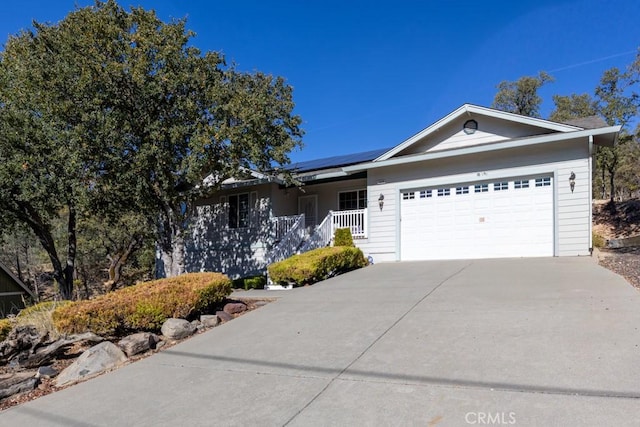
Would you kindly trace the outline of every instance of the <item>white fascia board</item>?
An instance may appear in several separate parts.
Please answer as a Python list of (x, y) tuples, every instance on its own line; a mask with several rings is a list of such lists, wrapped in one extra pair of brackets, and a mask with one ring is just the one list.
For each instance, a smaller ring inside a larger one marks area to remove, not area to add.
[(328, 179), (332, 178), (348, 176), (349, 174), (343, 170), (344, 171), (325, 173), (320, 173), (315, 175), (311, 175), (304, 177), (299, 177), (296, 179), (300, 179), (302, 182), (313, 181), (323, 179)]
[(342, 169), (348, 173), (388, 166), (418, 162), (429, 160), (473, 154), (534, 145), (563, 141), (585, 137), (607, 134), (617, 134), (620, 130), (621, 126), (614, 126), (596, 129), (582, 130), (571, 132), (548, 134), (535, 137), (530, 137), (502, 142), (474, 146), (458, 149), (446, 150), (416, 155), (403, 156), (382, 161), (375, 160), (371, 162), (350, 166)]
[(517, 114), (479, 106), (467, 104), (467, 111), (473, 113), (487, 116), (495, 118), (503, 119), (533, 126), (561, 132), (571, 132), (579, 130), (583, 130), (583, 128), (571, 125), (554, 122), (543, 119), (525, 116)]
[(396, 154), (432, 133), (436, 131), (466, 113), (471, 113), (510, 121), (560, 132), (573, 132), (583, 129), (578, 127), (525, 116), (470, 104), (465, 104), (453, 112), (424, 129), (377, 158), (374, 162), (387, 160)]
[(383, 161), (388, 159), (404, 149), (412, 145), (412, 144), (437, 130), (447, 123), (456, 119), (467, 111), (468, 103), (463, 105), (451, 113), (409, 138), (392, 149), (372, 161), (374, 162)]

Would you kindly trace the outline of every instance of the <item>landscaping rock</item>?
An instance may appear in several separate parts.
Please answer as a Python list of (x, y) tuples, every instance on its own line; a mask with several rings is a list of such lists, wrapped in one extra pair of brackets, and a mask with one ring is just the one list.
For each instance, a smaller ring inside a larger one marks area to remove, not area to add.
[(237, 302), (235, 303), (228, 303), (224, 305), (223, 311), (229, 314), (236, 314), (241, 313), (247, 310), (247, 305), (241, 302)]
[(216, 315), (201, 315), (200, 320), (203, 325), (208, 328), (217, 327), (220, 323), (220, 318)]
[(126, 337), (119, 341), (117, 345), (130, 357), (137, 354), (147, 351), (151, 349), (155, 349), (159, 339), (157, 335), (147, 332), (141, 332), (139, 333), (133, 334)]
[(231, 320), (234, 318), (230, 314), (224, 311), (218, 311), (217, 310), (216, 315), (222, 322), (226, 322)]
[(46, 364), (53, 360), (57, 355), (63, 353), (67, 348), (76, 343), (81, 342), (86, 342), (97, 343), (103, 341), (103, 338), (90, 332), (70, 336), (67, 338), (61, 338), (43, 347), (37, 348), (32, 354), (22, 353), (17, 358), (20, 366), (28, 368), (35, 368)]
[(170, 339), (177, 340), (185, 338), (191, 335), (196, 331), (196, 327), (188, 321), (183, 319), (169, 318), (162, 324), (161, 331), (164, 336)]
[(198, 320), (195, 320), (191, 321), (191, 323), (198, 331), (204, 328), (204, 327), (200, 321)]
[(83, 341), (94, 342), (100, 342), (104, 339), (92, 333), (87, 333), (61, 338), (55, 341), (48, 341), (48, 334), (40, 334), (34, 326), (30, 325), (16, 327), (12, 330), (7, 339), (0, 343), (0, 365), (10, 362), (12, 366), (20, 366), (26, 368), (35, 368), (47, 364), (59, 354), (63, 352), (74, 343)]
[(38, 368), (35, 378), (52, 378), (58, 375), (58, 371), (54, 369), (51, 365), (47, 366), (42, 366)]
[(33, 372), (21, 372), (17, 373), (12, 373), (0, 375), (0, 399), (6, 398), (15, 394), (30, 391), (36, 388), (39, 382), (39, 379), (34, 377)]
[(56, 386), (62, 386), (95, 376), (109, 369), (114, 368), (124, 363), (127, 359), (125, 353), (117, 346), (109, 341), (105, 341), (92, 347), (84, 352), (78, 359), (60, 373), (56, 380)]
[(40, 334), (35, 326), (29, 325), (15, 327), (8, 335), (4, 341), (0, 342), (0, 364), (4, 364), (13, 359), (21, 353), (30, 354), (40, 345), (48, 340), (48, 334)]

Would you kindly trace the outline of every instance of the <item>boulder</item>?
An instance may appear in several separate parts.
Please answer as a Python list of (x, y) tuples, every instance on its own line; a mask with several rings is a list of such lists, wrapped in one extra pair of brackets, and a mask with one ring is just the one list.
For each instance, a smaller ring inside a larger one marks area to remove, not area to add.
[(39, 379), (34, 377), (33, 372), (20, 372), (18, 373), (0, 374), (0, 399), (2, 399), (13, 395), (19, 393), (27, 392), (35, 389), (39, 382)]
[(157, 335), (147, 332), (142, 332), (130, 335), (120, 340), (117, 345), (125, 352), (128, 357), (147, 351), (151, 349), (155, 349), (159, 339)]
[(12, 329), (4, 341), (0, 342), (0, 364), (3, 364), (17, 357), (18, 355), (23, 354), (27, 355), (32, 353), (36, 348), (48, 340), (48, 333), (41, 334), (34, 325), (21, 325)]
[(29, 325), (16, 327), (12, 330), (6, 340), (0, 343), (0, 365), (9, 362), (13, 366), (18, 366), (26, 368), (35, 368), (47, 364), (73, 344), (79, 342), (88, 342), (97, 343), (104, 339), (90, 332), (82, 334), (64, 337), (54, 341), (49, 341), (47, 333), (39, 333), (35, 326)]
[(220, 323), (220, 318), (216, 315), (201, 315), (200, 317), (200, 321), (206, 328), (210, 328), (218, 326)]
[(46, 364), (53, 360), (58, 355), (63, 353), (74, 344), (80, 342), (99, 343), (105, 339), (91, 332), (87, 332), (82, 334), (72, 335), (66, 338), (61, 338), (35, 350), (32, 354), (23, 353), (17, 356), (20, 366), (28, 368), (35, 368)]
[(52, 365), (48, 365), (50, 366), (43, 366), (39, 367), (35, 376), (37, 378), (50, 378), (55, 377), (58, 373), (58, 371), (53, 368)]
[(230, 314), (224, 311), (218, 311), (217, 310), (216, 315), (222, 322), (226, 322), (231, 320), (234, 318)]
[(68, 367), (62, 371), (56, 379), (56, 386), (62, 386), (74, 383), (97, 375), (105, 371), (116, 367), (127, 361), (127, 357), (123, 351), (116, 345), (107, 340), (88, 349), (74, 362)]
[(163, 324), (161, 328), (162, 334), (166, 337), (173, 340), (177, 340), (185, 338), (191, 335), (196, 331), (196, 327), (191, 323), (185, 319), (169, 318)]
[(196, 329), (198, 331), (202, 330), (204, 327), (200, 321), (201, 320), (195, 320), (191, 321), (191, 323)]
[(236, 314), (241, 313), (247, 310), (247, 305), (241, 302), (235, 302), (233, 303), (228, 303), (224, 305), (223, 311), (229, 314)]

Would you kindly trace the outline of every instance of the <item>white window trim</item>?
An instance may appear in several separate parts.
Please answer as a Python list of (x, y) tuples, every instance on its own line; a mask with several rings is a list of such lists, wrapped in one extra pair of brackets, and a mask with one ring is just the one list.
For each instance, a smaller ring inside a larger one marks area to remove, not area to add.
[(365, 188), (361, 188), (346, 190), (339, 191), (337, 195), (337, 210), (340, 211), (340, 195), (346, 193), (351, 193), (356, 192), (356, 198), (358, 205), (359, 205), (360, 198), (360, 194), (359, 193), (363, 191), (366, 192), (366, 197), (364, 198), (365, 202), (365, 206), (364, 207), (360, 207), (358, 206), (356, 209), (363, 209), (367, 207), (368, 205), (368, 190), (365, 186)]

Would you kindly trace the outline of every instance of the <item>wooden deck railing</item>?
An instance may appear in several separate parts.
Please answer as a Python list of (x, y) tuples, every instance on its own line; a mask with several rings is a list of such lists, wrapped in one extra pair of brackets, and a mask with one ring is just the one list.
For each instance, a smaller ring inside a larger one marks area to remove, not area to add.
[(293, 227), (298, 220), (300, 215), (293, 215), (289, 216), (274, 217), (270, 219), (273, 224), (275, 240), (280, 242), (284, 237)]
[(311, 235), (303, 244), (300, 248), (298, 252), (303, 253), (315, 249), (328, 246), (330, 243), (333, 235), (332, 228), (332, 211), (329, 212), (320, 225), (319, 224)]
[(276, 245), (275, 247), (270, 250), (266, 258), (266, 263), (267, 265), (287, 258), (296, 253), (298, 248), (304, 239), (306, 234), (305, 225), (305, 218), (304, 214), (296, 215), (296, 220), (290, 228), (289, 230)]
[(368, 238), (367, 227), (367, 209), (336, 211), (332, 212), (332, 235), (335, 230), (339, 228), (349, 228), (354, 239)]

